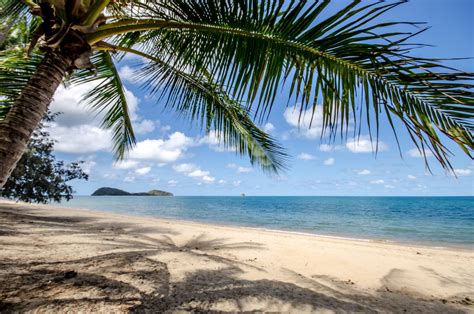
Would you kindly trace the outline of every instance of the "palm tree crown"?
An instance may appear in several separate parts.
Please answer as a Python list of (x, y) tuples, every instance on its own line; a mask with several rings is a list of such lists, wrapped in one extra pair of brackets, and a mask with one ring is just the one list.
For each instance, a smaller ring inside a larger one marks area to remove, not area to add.
[[(449, 151), (440, 140), (440, 133), (455, 141), (470, 157), (474, 148), (473, 132), (474, 122), (472, 74), (443, 65), (442, 60), (417, 57), (410, 52), (421, 45), (411, 43), (412, 37), (425, 30), (418, 22), (376, 22), (377, 17), (407, 1), (374, 1), (368, 2), (354, 1), (328, 17), (326, 10), (331, 1), (238, 0), (167, 0), (145, 1), (53, 0), (45, 1), (23, 0), (0, 0), (3, 26), (24, 20), (26, 47), (19, 50), (18, 44), (5, 47), (0, 56), (0, 123), (8, 122), (11, 110), (45, 58), (50, 54), (68, 56), (67, 74), (64, 78), (70, 85), (96, 81), (96, 87), (83, 99), (95, 110), (104, 112), (103, 127), (113, 129), (116, 156), (122, 158), (135, 142), (123, 86), (114, 61), (126, 54), (135, 54), (146, 61), (135, 73), (142, 87), (165, 106), (201, 123), (207, 132), (215, 129), (225, 144), (250, 157), (250, 161), (271, 172), (277, 172), (285, 167), (285, 152), (270, 136), (258, 128), (253, 119), (260, 122), (267, 118), (282, 86), (289, 87), (288, 99), (301, 104), (301, 112), (322, 105), (324, 133), (332, 140), (339, 134), (346, 137), (349, 123), (354, 124), (354, 132), (360, 131), (364, 120), (377, 138), (380, 116), (385, 115), (394, 130), (394, 117), (402, 122), (420, 152), (431, 151), (444, 168), (450, 168)], [(415, 32), (402, 32), (397, 29), (415, 27)]]

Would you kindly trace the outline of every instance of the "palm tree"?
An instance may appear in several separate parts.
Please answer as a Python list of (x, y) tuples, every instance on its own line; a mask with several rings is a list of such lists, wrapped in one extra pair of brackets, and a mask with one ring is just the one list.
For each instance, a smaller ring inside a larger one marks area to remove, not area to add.
[[(412, 37), (425, 30), (418, 23), (402, 22), (375, 23), (378, 17), (405, 2), (372, 1), (368, 2), (354, 1), (330, 16), (326, 11), (330, 1), (238, 0), (160, 0), (151, 1), (130, 0), (0, 0), (2, 25), (25, 19), (34, 30), (28, 35), (29, 47), (23, 50), (16, 47), (2, 51), (0, 59), (0, 188), (21, 156), (33, 131), (46, 112), (56, 89), (63, 82), (70, 84), (96, 82), (96, 88), (84, 97), (93, 109), (105, 112), (103, 127), (113, 129), (114, 150), (117, 158), (123, 158), (135, 141), (123, 87), (114, 60), (130, 53), (147, 60), (137, 72), (137, 76), (151, 96), (163, 102), (165, 106), (201, 123), (207, 132), (215, 129), (224, 143), (268, 171), (277, 172), (285, 166), (285, 152), (273, 139), (258, 128), (252, 120), (265, 121), (282, 86), (289, 86), (288, 99), (301, 104), (301, 113), (317, 104), (323, 108), (323, 133), (333, 140), (336, 136), (347, 137), (349, 123), (359, 135), (363, 119), (377, 140), (380, 116), (384, 115), (394, 131), (394, 118), (401, 122), (422, 154), (429, 150), (434, 154), (443, 167), (450, 169), (449, 152), (439, 137), (446, 136), (457, 144), (470, 156), (474, 147), (473, 135), (474, 123), (472, 74), (443, 65), (443, 60), (417, 57), (410, 52), (421, 45), (410, 43)], [(399, 31), (414, 26), (415, 32)]]

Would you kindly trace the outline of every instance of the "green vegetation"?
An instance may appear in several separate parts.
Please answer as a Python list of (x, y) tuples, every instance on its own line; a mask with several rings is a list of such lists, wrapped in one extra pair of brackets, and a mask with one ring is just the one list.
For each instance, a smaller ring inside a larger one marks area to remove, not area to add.
[[(34, 132), (26, 150), (7, 182), (0, 191), (0, 195), (7, 198), (27, 202), (44, 203), (53, 202), (60, 202), (64, 199), (68, 201), (73, 198), (73, 192), (72, 188), (68, 183), (73, 180), (88, 179), (88, 174), (81, 169), (82, 162), (74, 162), (66, 165), (63, 161), (57, 161), (53, 154), (54, 142), (49, 138), (49, 134), (41, 126)], [(53, 116), (47, 116), (44, 121), (52, 121)]]
[(173, 194), (172, 193), (159, 190), (153, 189), (155, 190), (151, 190), (146, 194), (153, 196), (173, 196)]
[(411, 40), (424, 29), (417, 23), (401, 21), (377, 22), (377, 18), (407, 1), (353, 1), (331, 15), (327, 14), (330, 1), (243, 0), (239, 1), (199, 0), (144, 1), (134, 0), (96, 1), (36, 0), (0, 0), (0, 21), (8, 35), (2, 37), (3, 43), (12, 43), (11, 36), (18, 36), (21, 26), (24, 46), (6, 44), (0, 55), (0, 187), (4, 184), (23, 152), (33, 131), (45, 113), (59, 84), (96, 83), (96, 87), (83, 99), (96, 111), (106, 113), (101, 126), (112, 130), (116, 156), (120, 159), (135, 145), (135, 139), (122, 82), (115, 64), (126, 54), (140, 57), (145, 62), (136, 70), (136, 77), (150, 97), (165, 107), (200, 123), (206, 131), (216, 130), (226, 146), (234, 148), (264, 170), (276, 173), (285, 168), (285, 152), (274, 139), (258, 128), (254, 121), (263, 122), (268, 116), (283, 85), (289, 88), (288, 100), (301, 104), (301, 111), (319, 106), (323, 108), (323, 134), (331, 140), (347, 137), (350, 122), (356, 137), (365, 121), (374, 140), (378, 140), (380, 116), (384, 115), (395, 132), (395, 119), (404, 126), (411, 139), (423, 155), (429, 150), (444, 168), (451, 169), (448, 150), (441, 139), (449, 138), (471, 157), (474, 146), (473, 75), (444, 65), (442, 59), (425, 58), (411, 52), (422, 45)]
[(98, 189), (91, 195), (94, 196), (173, 196), (173, 194), (169, 192), (158, 190), (152, 190), (148, 192), (132, 193), (127, 192), (119, 189), (107, 187), (102, 187)]

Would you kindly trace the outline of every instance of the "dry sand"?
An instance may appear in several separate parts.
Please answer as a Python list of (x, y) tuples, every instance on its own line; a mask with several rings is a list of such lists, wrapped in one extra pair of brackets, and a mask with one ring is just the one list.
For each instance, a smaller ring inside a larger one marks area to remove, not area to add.
[(368, 241), (353, 240), (234, 227), (228, 227), (79, 210), (29, 205), (0, 201), (0, 312), (95, 312), (110, 313), (135, 312), (230, 311), (319, 312), (323, 313), (366, 312), (390, 312), (429, 313), (474, 312), (474, 251), (420, 247)]

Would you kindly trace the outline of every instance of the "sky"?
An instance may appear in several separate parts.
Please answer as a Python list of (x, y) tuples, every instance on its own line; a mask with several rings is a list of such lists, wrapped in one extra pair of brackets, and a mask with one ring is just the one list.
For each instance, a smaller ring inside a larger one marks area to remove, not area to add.
[[(358, 142), (349, 137), (347, 142), (320, 140), (317, 121), (312, 128), (298, 125), (297, 103), (290, 103), (287, 108), (287, 90), (283, 89), (277, 99), (269, 120), (260, 126), (279, 141), (290, 156), (287, 161), (289, 169), (278, 176), (272, 176), (251, 165), (247, 157), (225, 149), (218, 142), (213, 133), (207, 135), (191, 121), (178, 117), (175, 113), (163, 110), (162, 104), (149, 97), (131, 77), (136, 59), (126, 58), (117, 64), (127, 91), (131, 116), (137, 137), (137, 144), (126, 160), (117, 163), (111, 151), (110, 133), (100, 128), (98, 118), (87, 110), (79, 99), (93, 86), (59, 87), (50, 110), (63, 113), (49, 128), (52, 138), (57, 141), (55, 148), (57, 158), (68, 162), (82, 160), (84, 170), (89, 173), (89, 181), (71, 181), (76, 195), (89, 195), (98, 188), (105, 186), (119, 188), (132, 192), (138, 192), (159, 189), (169, 191), (177, 195), (297, 195), (389, 196), (394, 195), (474, 195), (474, 162), (452, 143), (446, 142), (453, 153), (451, 160), (458, 178), (446, 173), (437, 163), (434, 157), (428, 158), (433, 173), (428, 172), (422, 159), (400, 124), (397, 129), (401, 145), (402, 159), (391, 129), (382, 121), (378, 155), (374, 155), (368, 133), (363, 134)], [(474, 57), (474, 0), (413, 0), (392, 11), (380, 20), (427, 22), (431, 28), (419, 36), (417, 41), (434, 45), (418, 50), (418, 54), (431, 57)], [(458, 61), (454, 66), (469, 71), (474, 71), (473, 60)], [(331, 10), (337, 10), (345, 1), (335, 1)]]

